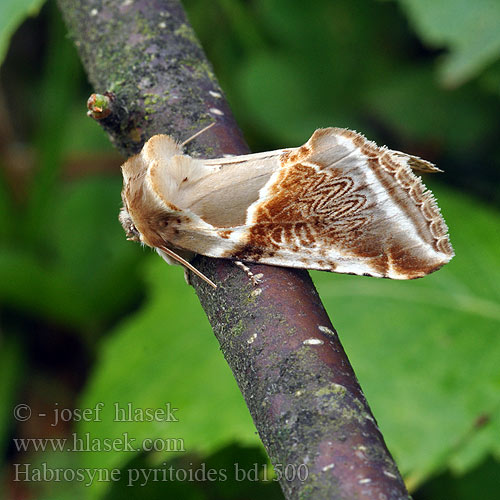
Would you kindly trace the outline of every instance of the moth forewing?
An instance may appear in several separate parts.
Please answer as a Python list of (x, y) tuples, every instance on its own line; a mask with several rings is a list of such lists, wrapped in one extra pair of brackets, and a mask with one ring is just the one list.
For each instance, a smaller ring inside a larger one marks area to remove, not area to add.
[(318, 129), (303, 146), (264, 153), (206, 160), (195, 159), (182, 154), (181, 147), (169, 136), (155, 136), (148, 141), (140, 154), (124, 163), (124, 213), (120, 219), (129, 234), (135, 229), (143, 242), (153, 247), (268, 264), (401, 279), (421, 277), (441, 267), (454, 256), (446, 226), (433, 196), (411, 171), (439, 172), (431, 163), (414, 156), (380, 147), (355, 132), (345, 129)]

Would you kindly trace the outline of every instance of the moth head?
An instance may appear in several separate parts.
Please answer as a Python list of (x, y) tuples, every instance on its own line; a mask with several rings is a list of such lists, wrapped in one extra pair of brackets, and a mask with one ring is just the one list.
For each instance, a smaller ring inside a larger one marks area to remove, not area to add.
[(125, 206), (123, 206), (120, 211), (119, 216), (119, 220), (123, 227), (125, 231), (128, 240), (140, 242), (141, 241), (141, 237), (140, 233), (137, 229), (130, 214)]
[[(169, 221), (180, 210), (170, 201), (174, 194), (178, 192), (177, 174), (179, 169), (177, 163), (183, 159), (181, 146), (172, 138), (166, 135), (156, 135), (149, 139), (140, 153), (130, 158), (122, 165), (123, 183), (122, 195), (123, 205), (119, 215), (119, 219), (129, 240), (138, 241), (151, 247), (158, 247), (165, 244), (175, 229)], [(174, 157), (179, 160), (174, 163)]]

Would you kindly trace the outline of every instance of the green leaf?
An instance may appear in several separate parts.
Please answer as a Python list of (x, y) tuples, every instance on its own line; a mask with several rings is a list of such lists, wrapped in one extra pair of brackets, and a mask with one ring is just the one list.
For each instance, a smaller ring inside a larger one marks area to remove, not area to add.
[(57, 202), (51, 205), (49, 212), (49, 224), (47, 228), (47, 236), (55, 253), (58, 272), (62, 273), (69, 284), (65, 294), (79, 305), (82, 323), (93, 325), (92, 318), (105, 320), (121, 312), (124, 305), (137, 295), (137, 273), (134, 268), (138, 261), (140, 248), (126, 241), (123, 230), (118, 221), (118, 213), (120, 202), (121, 179), (116, 178), (107, 179), (98, 177), (84, 179), (62, 188)]
[(331, 111), (323, 107), (319, 110), (307, 99), (302, 98), (311, 90), (306, 73), (296, 73), (296, 63), (287, 59), (286, 54), (268, 52), (252, 57), (242, 67), (238, 75), (239, 92), (243, 97), (243, 104), (247, 105), (247, 118), (258, 124), (265, 134), (269, 134), (276, 142), (289, 141), (300, 144), (308, 139), (311, 131), (331, 120)]
[(456, 257), (440, 271), (417, 281), (404, 282), (315, 273), (315, 280), (355, 369), (390, 449), (412, 488), (442, 469), (449, 467), (456, 471), (465, 471), (476, 465), (491, 453), (500, 455), (500, 335), (500, 234), (497, 230), (500, 225), (500, 215), (461, 194), (440, 187), (437, 191), (441, 207), (449, 224)]
[(14, 237), (6, 238), (0, 246), (0, 298), (4, 304), (39, 315), (49, 320), (90, 333), (120, 313), (124, 307), (139, 295), (136, 265), (140, 257), (140, 249), (126, 241), (117, 218), (120, 195), (120, 179), (90, 178), (58, 188), (54, 198), (47, 200), (44, 216), (38, 220), (43, 238), (40, 245), (32, 249), (21, 245)]
[(6, 55), (10, 39), (13, 34), (26, 17), (36, 15), (43, 4), (45, 0), (2, 0), (0, 3), (0, 65), (1, 65)]
[(2, 450), (6, 449), (6, 438), (10, 427), (13, 421), (12, 416), (18, 387), (23, 370), (24, 362), (24, 357), (18, 341), (14, 339), (7, 339), (3, 336), (0, 336), (0, 407), (2, 410), (0, 413), (0, 446)]
[(490, 458), (476, 468), (464, 475), (459, 476), (447, 473), (434, 478), (420, 488), (414, 498), (417, 499), (442, 499), (451, 498), (454, 500), (471, 500), (475, 499), (488, 500), (497, 500), (500, 486), (500, 463)]
[[(142, 310), (118, 328), (102, 345), (101, 354), (92, 378), (83, 395), (80, 406), (84, 408), (93, 408), (101, 401), (104, 405), (100, 421), (83, 422), (79, 429), (82, 436), (87, 432), (97, 439), (122, 438), (125, 431), (139, 443), (146, 439), (179, 439), (185, 452), (207, 454), (233, 441), (255, 444), (258, 440), (249, 414), (229, 368), (223, 358), (216, 340), (192, 289), (185, 284), (181, 268), (166, 265), (163, 260), (156, 256), (149, 260), (145, 271), (150, 287), (150, 299)], [(114, 404), (126, 409), (129, 403), (136, 409), (175, 407), (179, 409), (174, 414), (179, 421), (144, 421), (116, 422)], [(82, 454), (83, 467), (120, 468), (133, 457), (134, 453), (113, 450), (108, 452)], [(151, 457), (156, 462), (171, 457), (173, 452), (162, 451)], [(102, 495), (105, 485), (97, 484), (93, 486), (95, 496)], [(172, 441), (171, 449), (177, 446)]]
[(441, 75), (444, 82), (449, 85), (457, 85), (476, 75), (500, 57), (500, 2), (496, 0), (476, 0), (472, 2), (468, 0), (400, 0), (416, 30), (427, 43), (438, 48), (449, 48), (449, 54), (444, 58), (441, 69)]
[[(84, 111), (84, 104), (79, 100), (67, 114), (65, 124), (66, 131), (64, 135), (59, 139), (63, 141), (63, 154), (79, 154), (82, 156), (90, 151), (94, 154), (101, 152), (114, 152), (118, 158), (119, 155), (113, 147), (107, 135), (97, 122), (86, 115)], [(117, 161), (116, 169), (118, 173), (119, 168), (119, 164)]]
[(37, 167), (31, 180), (28, 207), (28, 216), (25, 222), (25, 230), (29, 231), (31, 240), (38, 244), (43, 237), (43, 229), (39, 223), (39, 219), (47, 215), (45, 210), (50, 200), (54, 198), (60, 182), (60, 176), (63, 166), (63, 153), (67, 135), (71, 130), (68, 126), (61, 127), (61, 119), (69, 114), (75, 94), (78, 92), (80, 82), (79, 73), (82, 69), (78, 59), (75, 47), (68, 38), (66, 28), (55, 3), (51, 3), (49, 13), (49, 36), (47, 42), (47, 51), (43, 75), (36, 104), (37, 114), (37, 126), (34, 141), (36, 145), (37, 157)]
[(274, 147), (293, 146), (305, 142), (316, 128), (334, 125), (368, 131), (374, 125), (367, 113), (366, 103), (359, 99), (374, 82), (390, 81), (408, 59), (407, 37), (401, 30), (401, 16), (394, 5), (374, 2), (355, 2), (344, 0), (315, 2), (314, 8), (304, 8), (303, 2), (292, 2), (285, 0), (276, 0), (272, 2), (261, 1), (255, 2), (258, 15), (256, 22), (262, 30), (266, 29), (274, 43), (269, 43), (266, 50), (255, 51), (231, 65), (232, 80), (238, 99), (235, 109), (243, 109), (238, 118), (251, 129), (257, 130)]
[[(139, 477), (130, 485), (128, 475), (124, 474), (119, 482), (114, 483), (106, 496), (106, 500), (120, 500), (124, 498), (128, 500), (167, 498), (187, 500), (227, 500), (264, 498), (268, 500), (283, 500), (283, 494), (264, 450), (262, 446), (246, 447), (234, 443), (218, 450), (213, 454), (206, 456), (188, 455), (176, 456), (161, 467), (173, 472), (165, 474), (168, 480), (156, 481), (152, 475), (145, 481), (145, 476)], [(127, 469), (150, 469), (151, 465), (144, 456), (136, 458), (127, 464)], [(211, 471), (212, 480), (200, 480), (202, 470)], [(182, 480), (184, 472), (199, 477), (198, 481)]]
[(4, 175), (5, 171), (4, 165), (0, 163), (0, 237), (3, 239), (7, 237), (13, 230), (13, 221), (15, 210), (13, 210), (11, 193), (9, 192), (9, 188)]
[(497, 116), (493, 111), (497, 105), (496, 100), (464, 87), (457, 89), (443, 89), (435, 82), (433, 65), (403, 65), (392, 71), (368, 82), (363, 96), (364, 108), (379, 119), (399, 137), (405, 138), (402, 142), (408, 144), (416, 140), (421, 144), (431, 144), (459, 157), (466, 152), (473, 152), (479, 157), (488, 145), (488, 132), (496, 128)]

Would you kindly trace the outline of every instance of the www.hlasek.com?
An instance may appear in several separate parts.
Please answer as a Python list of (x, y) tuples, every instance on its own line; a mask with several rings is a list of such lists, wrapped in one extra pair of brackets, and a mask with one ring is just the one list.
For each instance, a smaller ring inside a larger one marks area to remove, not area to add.
[(113, 438), (107, 438), (93, 437), (89, 432), (81, 434), (72, 433), (70, 438), (14, 438), (13, 442), (17, 452), (38, 451), (53, 451), (57, 452), (61, 451), (78, 452), (109, 452), (113, 451), (124, 452), (185, 452), (184, 438), (146, 438), (139, 442), (127, 432), (122, 433), (119, 437)]
[(137, 486), (142, 487), (153, 482), (166, 482), (170, 481), (189, 482), (208, 481), (212, 482), (232, 480), (239, 481), (306, 481), (309, 475), (307, 464), (285, 464), (275, 464), (273, 473), (267, 464), (255, 464), (245, 467), (236, 462), (231, 469), (223, 468), (207, 468), (205, 463), (198, 464), (195, 469), (190, 461), (189, 468), (176, 468), (172, 466), (166, 467), (166, 461), (161, 468), (132, 468), (128, 469), (80, 468), (51, 468), (45, 463), (34, 465), (27, 463), (22, 464), (18, 463), (14, 464), (14, 481), (23, 482), (81, 482), (87, 487), (98, 482), (115, 482), (123, 480), (128, 487)]

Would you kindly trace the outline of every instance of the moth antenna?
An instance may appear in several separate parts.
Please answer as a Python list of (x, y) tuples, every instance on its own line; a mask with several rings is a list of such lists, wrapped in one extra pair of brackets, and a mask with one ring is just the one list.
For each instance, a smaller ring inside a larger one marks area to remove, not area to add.
[(205, 132), (213, 126), (214, 126), (216, 122), (214, 122), (199, 131), (193, 135), (183, 142), (181, 143), (181, 147), (183, 147), (194, 139), (200, 135)]
[(185, 267), (194, 273), (203, 280), (214, 288), (217, 288), (217, 285), (214, 283), (207, 277), (193, 266), (187, 261), (166, 246), (158, 247), (170, 257), (177, 261)]

